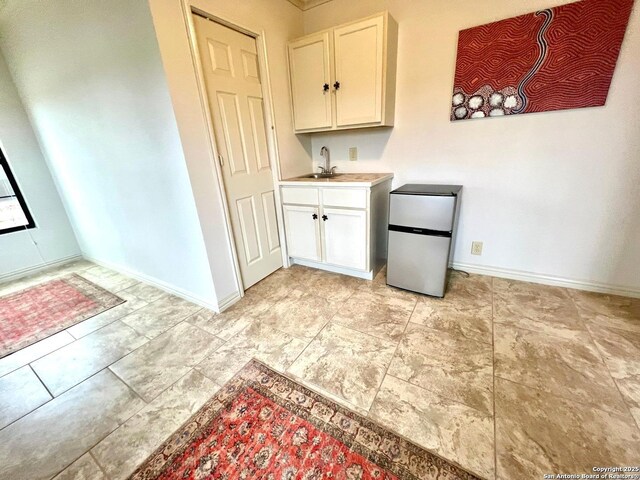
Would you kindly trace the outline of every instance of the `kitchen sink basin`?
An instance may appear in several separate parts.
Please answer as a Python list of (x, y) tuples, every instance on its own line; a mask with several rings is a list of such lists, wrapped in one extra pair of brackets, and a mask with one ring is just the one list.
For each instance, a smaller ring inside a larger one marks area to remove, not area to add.
[(321, 179), (337, 177), (341, 175), (342, 174), (336, 173), (333, 174), (329, 173), (314, 173), (306, 175), (305, 175), (299, 178), (308, 178)]

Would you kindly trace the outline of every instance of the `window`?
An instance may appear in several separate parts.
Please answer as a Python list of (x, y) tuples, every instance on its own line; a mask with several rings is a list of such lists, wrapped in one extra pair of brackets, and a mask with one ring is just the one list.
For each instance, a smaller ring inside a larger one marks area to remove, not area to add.
[(17, 184), (2, 151), (0, 149), (0, 234), (8, 233), (35, 227), (35, 224)]

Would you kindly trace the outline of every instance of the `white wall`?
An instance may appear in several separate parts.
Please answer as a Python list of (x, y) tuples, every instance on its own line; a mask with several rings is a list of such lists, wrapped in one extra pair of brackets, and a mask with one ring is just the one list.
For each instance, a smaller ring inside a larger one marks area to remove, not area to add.
[(80, 251), (57, 191), (40, 150), (28, 119), (6, 66), (4, 59), (0, 54), (0, 146), (6, 156), (37, 226), (36, 229), (0, 235), (0, 279), (27, 272), (45, 264), (58, 262), (79, 255)]
[(0, 12), (1, 47), (60, 190), (83, 253), (89, 257), (144, 277), (204, 303), (215, 306), (216, 298), (203, 239), (148, 6), (144, 1), (116, 0), (58, 0), (52, 3), (33, 0), (9, 0)]
[[(229, 241), (226, 230), (221, 193), (218, 187), (218, 178), (211, 152), (208, 129), (199, 94), (196, 71), (192, 59), (184, 10), (180, 0), (149, 0), (164, 66), (201, 223), (210, 253), (215, 251), (216, 261), (212, 268), (215, 286), (220, 298), (230, 296), (237, 292), (237, 287)], [(306, 137), (299, 138), (294, 135), (290, 108), (286, 53), (286, 41), (303, 34), (302, 12), (285, 0), (237, 0), (221, 2), (210, 0), (198, 0), (191, 3), (210, 14), (264, 36), (267, 48), (268, 70), (274, 102), (273, 137), (278, 144), (282, 176), (287, 177), (309, 172), (311, 167), (310, 150), (310, 139)]]
[[(336, 0), (304, 12), (305, 32), (309, 33), (387, 9), (399, 24), (396, 121), (394, 129), (315, 135), (312, 141), (314, 160), (319, 161), (319, 147), (327, 144), (340, 171), (394, 171), (394, 186), (410, 182), (464, 184), (463, 203), (455, 261), (475, 270), (560, 283), (576, 281), (591, 288), (614, 287), (617, 291), (640, 295), (640, 121), (634, 96), (640, 89), (640, 8), (636, 5), (627, 32), (606, 107), (451, 123), (449, 119), (458, 30), (568, 2), (560, 0), (532, 0), (525, 2), (501, 0), (471, 2), (463, 0)], [(484, 241), (483, 256), (470, 256), (471, 241)], [(359, 147), (358, 163), (348, 162), (348, 147)]]

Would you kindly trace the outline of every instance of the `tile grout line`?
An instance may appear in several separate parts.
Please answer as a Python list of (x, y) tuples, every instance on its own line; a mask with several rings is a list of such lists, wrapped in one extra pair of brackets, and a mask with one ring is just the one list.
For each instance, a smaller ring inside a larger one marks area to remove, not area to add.
[[(285, 372), (289, 372), (290, 367), (294, 365), (296, 361), (300, 358), (307, 349), (318, 337), (327, 327), (328, 325), (332, 323), (333, 319), (337, 314), (340, 307), (342, 307), (355, 293), (355, 289), (346, 299), (341, 302), (338, 302), (339, 306), (336, 311), (331, 317), (307, 343), (301, 351), (289, 365), (285, 368)], [(307, 342), (307, 339), (303, 340)], [(325, 297), (319, 297), (324, 298)]]
[[(112, 369), (111, 368), (114, 364), (150, 343), (153, 339), (149, 340), (139, 347), (105, 367), (107, 369), (112, 373), (146, 404), (150, 403), (163, 393), (173, 386), (182, 378), (193, 371), (196, 371), (214, 383), (219, 384), (217, 381), (208, 377), (203, 373), (195, 368), (229, 342), (188, 322), (186, 318), (185, 318), (171, 328), (154, 338), (158, 338), (159, 336), (180, 325), (185, 323), (213, 337), (218, 340), (224, 342), (212, 352), (211, 355), (206, 356), (193, 366), (189, 366), (189, 370), (185, 374), (181, 376), (174, 382), (169, 385), (148, 401), (139, 393), (123, 378)], [(196, 313), (205, 309), (203, 308)]]
[[(61, 349), (71, 345), (79, 340), (72, 335), (67, 330), (72, 327), (67, 327), (67, 329), (62, 330), (39, 341), (43, 341), (55, 335), (65, 332), (70, 335), (73, 339), (72, 341), (28, 362), (5, 374), (0, 377), (1, 378), (25, 367), (29, 367), (40, 383), (45, 389), (51, 398), (37, 407), (22, 415), (0, 429), (1, 431), (44, 406), (51, 402), (72, 389), (79, 386), (102, 371), (108, 368), (108, 366), (93, 374), (55, 396), (33, 368), (32, 363), (44, 358), (49, 355)], [(76, 273), (74, 270), (68, 273)], [(97, 331), (104, 327), (99, 328), (94, 331)], [(113, 323), (118, 320), (115, 320), (109, 324)]]
[(50, 391), (50, 390), (45, 383), (36, 372), (31, 363), (27, 364), (31, 370), (50, 396), (52, 397), (49, 401), (45, 402), (45, 404), (57, 397)]
[[(334, 321), (335, 316), (340, 312), (336, 312), (332, 317), (330, 321), (340, 326), (369, 336), (381, 340), (391, 342), (396, 341), (391, 338), (384, 338), (369, 332), (364, 332), (355, 327), (351, 325), (347, 325), (338, 321)], [(365, 293), (371, 293), (374, 297), (393, 300), (394, 298), (386, 295), (377, 293), (372, 291), (362, 290)], [(409, 313), (409, 319), (405, 325), (402, 334), (398, 337), (401, 338), (409, 323), (412, 323), (410, 319), (414, 312), (417, 304), (418, 298), (416, 297), (416, 302), (413, 307), (410, 315)], [(360, 289), (356, 289), (343, 303), (344, 304), (360, 291)], [(401, 299), (404, 301), (408, 301), (409, 300)]]
[[(586, 407), (606, 414), (610, 416), (624, 417), (626, 412), (617, 412), (604, 409), (592, 403), (587, 403), (579, 401), (572, 400), (558, 395), (554, 395), (554, 399), (570, 404), (576, 404), (579, 406)], [(508, 378), (500, 377), (496, 377), (502, 381), (508, 382), (516, 386), (527, 389), (544, 394), (551, 395), (549, 392), (544, 391), (537, 388), (526, 385)]]
[[(0, 377), (1, 378), (22, 368), (48, 356), (53, 353), (66, 347), (84, 338), (101, 330), (106, 327), (114, 324), (115, 322), (120, 321), (125, 317), (149, 305), (154, 302), (149, 302), (144, 305), (128, 313), (116, 318), (110, 322), (98, 328), (79, 337), (72, 334), (69, 330), (87, 321), (95, 318), (100, 314), (108, 312), (110, 310), (107, 310), (68, 327), (40, 340), (33, 344), (27, 346), (26, 348), (33, 346), (65, 331), (72, 339), (72, 341), (31, 360), (30, 362), (25, 363), (2, 375)], [(146, 336), (141, 334), (124, 322), (121, 322), (140, 336)], [(78, 385), (83, 382), (79, 382), (68, 389), (66, 391)], [(38, 377), (38, 378), (44, 385), (44, 382)], [(78, 273), (73, 271), (69, 273)], [(120, 305), (124, 305), (126, 302), (124, 303)], [(55, 398), (52, 394), (53, 399)], [(85, 379), (81, 381), (87, 380)]]
[[(121, 381), (124, 385), (133, 395), (141, 400), (143, 404), (143, 406), (128, 418), (132, 417), (145, 407), (150, 402), (147, 402), (126, 382), (110, 368), (115, 363), (148, 343), (148, 341), (139, 347), (133, 350), (122, 357), (89, 376), (61, 393), (57, 396), (54, 396), (42, 379), (40, 378), (31, 364), (36, 361), (41, 359), (61, 349), (78, 341), (84, 337), (77, 338), (67, 331), (69, 329), (64, 329), (57, 333), (65, 331), (70, 335), (73, 340), (57, 349), (51, 351), (25, 364), (18, 367), (10, 372), (7, 372), (4, 376), (26, 366), (28, 366), (45, 389), (51, 398), (46, 402), (36, 408), (16, 419), (12, 422), (1, 429), (2, 430), (10, 425), (27, 416), (73, 389), (79, 386), (105, 370), (109, 370), (110, 373), (115, 376), (117, 380)], [(88, 453), (93, 458), (97, 465), (107, 478), (111, 478), (103, 470), (101, 465), (97, 461), (91, 454), (91, 450), (128, 420), (127, 419), (120, 423), (112, 430), (90, 447), (78, 457), (52, 476), (58, 475), (78, 460), (79, 458)], [(125, 316), (124, 316), (114, 320), (114, 321), (95, 330), (84, 336), (87, 336), (100, 330), (118, 321)], [(136, 333), (143, 337), (145, 335), (140, 334), (132, 327), (124, 322), (120, 322), (122, 323)], [(184, 322), (190, 315), (188, 315), (180, 321), (177, 325)], [(159, 393), (162, 393), (175, 384), (175, 381), (174, 383)], [(191, 366), (187, 374), (194, 370)], [(150, 305), (153, 301), (144, 306), (140, 308)], [(135, 310), (129, 313), (135, 312)], [(198, 312), (203, 309), (201, 308)]]
[[(129, 417), (116, 425), (113, 429), (107, 432), (103, 437), (98, 440), (85, 451), (75, 458), (63, 468), (54, 474), (52, 478), (53, 478), (63, 472), (72, 465), (83, 456), (88, 453), (100, 443), (119, 428), (131, 418), (141, 411), (148, 404), (140, 396), (136, 394), (137, 397), (142, 401), (144, 405), (140, 409), (135, 412)], [(102, 472), (100, 464), (96, 460), (96, 463)], [(110, 478), (107, 474), (108, 480)], [(121, 379), (117, 376), (118, 380)], [(92, 459), (94, 457), (91, 455)], [(129, 386), (125, 384), (125, 386)]]
[[(18, 366), (12, 370), (7, 372), (4, 374), (0, 375), (0, 378), (2, 378), (36, 361), (69, 345), (73, 343), (77, 340), (72, 336), (73, 340), (72, 341), (46, 353), (25, 363)], [(50, 336), (24, 348), (28, 348), (52, 337), (66, 331), (67, 330), (62, 330)], [(9, 358), (8, 354), (7, 356), (2, 358)], [(19, 352), (20, 350), (17, 351), (13, 353)]]
[(46, 405), (55, 399), (56, 397), (53, 396), (47, 387), (33, 369), (30, 364), (26, 364), (19, 368), (29, 367), (36, 377), (40, 383), (45, 389), (51, 398), (29, 411), (25, 413), (14, 419), (9, 423), (0, 428), (0, 432), (1, 432), (10, 426)]
[[(197, 371), (210, 380), (216, 382), (217, 380), (212, 379), (204, 373), (199, 370), (196, 370), (197, 367), (219, 351), (221, 349), (228, 344), (234, 339), (240, 336), (242, 333), (260, 320), (255, 316), (248, 313), (242, 313), (242, 317), (247, 316), (250, 320), (249, 324), (245, 326), (236, 332), (227, 339), (224, 339), (214, 334), (208, 333), (224, 342), (210, 354), (197, 363), (192, 369)], [(258, 295), (258, 298), (269, 303), (271, 308), (273, 302), (270, 301), (261, 295)], [(183, 321), (203, 331), (205, 330), (189, 322), (187, 318)], [(222, 315), (226, 312), (219, 313), (214, 311), (214, 317)], [(276, 329), (274, 330), (281, 331)]]
[[(108, 473), (100, 463), (92, 452), (92, 449), (96, 447), (100, 442), (86, 452), (93, 461), (94, 461), (98, 468), (100, 470), (107, 480), (111, 480), (111, 476)], [(107, 439), (110, 434), (109, 435), (102, 440)]]
[(392, 356), (386, 369), (381, 382), (377, 387), (376, 392), (368, 409), (367, 410), (367, 418), (370, 418), (371, 409), (373, 406), (377, 398), (385, 379), (389, 375), (388, 371), (397, 353), (401, 343), (407, 330), (408, 326), (411, 322), (410, 320), (415, 312), (417, 305), (421, 298), (417, 298), (411, 313), (401, 335), (398, 340)]
[(357, 414), (366, 418), (368, 415), (362, 412), (367, 412), (367, 410), (362, 407), (360, 407), (353, 403), (336, 394), (331, 392), (324, 388), (288, 371), (283, 372), (277, 372), (282, 375), (291, 379), (298, 383), (303, 387), (317, 394), (325, 397), (329, 400)]
[[(52, 393), (52, 398), (56, 398), (85, 382), (99, 373), (106, 369), (110, 369), (109, 367), (113, 365), (130, 354), (139, 349), (151, 341), (144, 336), (140, 334), (131, 327), (123, 322), (121, 322), (126, 327), (133, 331), (138, 337), (146, 339), (144, 343), (115, 360), (101, 368), (85, 378), (72, 385), (60, 392), (55, 397)], [(90, 334), (89, 333), (86, 337), (92, 334), (98, 332), (104, 328), (111, 326), (120, 320), (115, 320), (115, 321), (98, 329)], [(60, 348), (61, 349), (72, 345), (81, 340), (76, 340)], [(30, 363), (29, 366), (37, 361), (45, 358), (48, 354)], [(38, 377), (41, 381), (44, 385), (44, 381)], [(34, 371), (35, 374), (35, 369), (32, 368)]]
[[(142, 299), (139, 299), (146, 302), (146, 304), (115, 318), (110, 322), (98, 328), (78, 337), (77, 337), (69, 330), (76, 326), (80, 325), (86, 321), (94, 319), (103, 313), (111, 311), (113, 309), (106, 310), (97, 315), (95, 315), (69, 327), (62, 331), (67, 331), (75, 340), (79, 340), (88, 336), (94, 333), (107, 326), (111, 325), (117, 321), (122, 321), (122, 319), (129, 315), (137, 312), (137, 311), (150, 305), (151, 304)], [(130, 300), (126, 300), (121, 304), (113, 308), (116, 308), (121, 305), (125, 305)], [(131, 328), (129, 325), (125, 324)]]
[(158, 334), (152, 337), (148, 337), (147, 334), (141, 332), (135, 327), (127, 323), (124, 319), (129, 316), (139, 312), (142, 309), (152, 305), (157, 302), (164, 299), (161, 298), (144, 306), (139, 309), (124, 316), (120, 318), (121, 321), (140, 335), (146, 337), (150, 341), (157, 338), (192, 316), (206, 309), (203, 307), (199, 307), (196, 311), (189, 313), (182, 317), (178, 317), (179, 321), (162, 331)]
[(625, 397), (622, 393), (618, 384), (616, 380), (613, 376), (610, 368), (603, 353), (597, 343), (591, 332), (587, 327), (587, 322), (583, 318), (581, 313), (572, 295), (570, 295), (572, 301), (578, 310), (579, 320), (584, 324), (586, 332), (594, 345), (597, 352), (600, 357), (605, 368), (617, 390), (630, 416), (633, 420), (639, 433), (640, 433), (640, 425), (637, 420), (633, 414), (629, 405)]
[[(139, 347), (133, 350), (126, 355), (105, 367), (103, 370), (107, 369), (130, 390), (137, 396), (146, 404), (151, 403), (154, 399), (169, 388), (174, 385), (174, 382), (148, 401), (130, 385), (127, 381), (111, 368), (116, 363), (132, 354), (146, 345), (147, 345), (153, 340), (149, 340)], [(189, 323), (184, 320), (170, 328), (170, 329), (174, 328), (183, 323)], [(189, 367), (189, 372), (195, 368), (193, 367)]]
[[(481, 344), (485, 346), (493, 346), (493, 342), (488, 342), (469, 337), (463, 334), (457, 336), (450, 331), (446, 330), (442, 330), (429, 326), (419, 323), (410, 321), (407, 323), (415, 325), (435, 333), (448, 336), (453, 338), (462, 337), (463, 341), (467, 341)], [(493, 325), (492, 328), (493, 331)]]
[(479, 413), (486, 417), (492, 417), (494, 416), (484, 411), (478, 409), (460, 401), (430, 389), (412, 383), (408, 381), (393, 374), (388, 373), (385, 375), (395, 379), (408, 384), (409, 386), (414, 387), (419, 390), (422, 390), (437, 396), (441, 398)]
[(137, 397), (145, 404), (145, 406), (149, 404), (150, 400), (149, 402), (139, 393), (130, 385), (119, 375), (113, 370), (110, 368), (113, 364), (112, 362), (112, 364), (106, 367), (102, 370), (101, 371), (105, 370), (109, 370), (110, 373), (116, 377), (116, 379), (123, 383), (128, 390), (130, 391)]
[[(546, 395), (550, 396), (563, 402), (566, 402), (575, 405), (585, 407), (602, 412), (608, 415), (617, 416), (622, 416), (626, 415), (627, 411), (613, 410), (608, 410), (597, 404), (580, 400), (571, 399), (564, 396), (559, 395), (555, 392), (551, 392), (540, 389), (540, 388), (525, 384), (506, 377), (496, 376), (496, 378), (502, 381), (507, 381), (515, 385)], [(626, 404), (623, 400), (624, 406), (628, 408)], [(617, 384), (614, 383), (617, 391)]]
[[(385, 376), (389, 376), (406, 383), (409, 385), (433, 394), (480, 413), (483, 415), (488, 415), (493, 418), (495, 414), (495, 404), (493, 409), (494, 413), (492, 414), (473, 406), (467, 404), (449, 396), (425, 386), (414, 383), (411, 381), (388, 373), (389, 365)], [(407, 329), (410, 324), (421, 327), (438, 334), (452, 335), (450, 332), (439, 330), (414, 322), (409, 321), (405, 327), (405, 329), (396, 347), (393, 358), (395, 358), (400, 343), (405, 334)], [(466, 337), (463, 339), (473, 342), (479, 343), (485, 346), (493, 345), (488, 343)], [(411, 315), (412, 316), (420, 300), (419, 298)], [(492, 395), (492, 401), (495, 403), (494, 395)], [(492, 381), (493, 379), (493, 371), (492, 373)]]
[[(615, 379), (611, 374), (610, 370), (598, 346), (586, 325), (587, 321), (583, 317), (572, 293), (575, 289), (560, 287), (556, 287), (566, 291), (566, 296), (571, 302), (576, 309), (577, 317), (578, 321), (583, 325), (584, 329), (582, 332), (588, 336), (601, 359), (602, 363), (614, 384), (629, 414), (636, 424), (636, 428), (640, 431), (640, 425), (638, 425), (626, 401), (623, 396)], [(570, 399), (563, 396), (555, 395), (562, 400), (591, 408), (605, 413), (609, 415), (622, 415), (621, 411), (614, 411), (603, 408), (602, 405), (580, 400)], [(540, 331), (509, 324), (504, 324), (510, 328), (519, 329), (556, 339), (566, 339), (563, 337)], [(516, 385), (537, 391), (543, 393), (549, 394), (550, 392), (504, 377), (494, 374), (494, 376), (500, 380), (507, 381)]]
[(104, 437), (100, 438), (97, 442), (92, 445), (78, 457), (54, 475), (54, 477), (63, 472), (77, 461), (84, 455), (88, 453), (94, 460), (99, 469), (106, 475), (107, 479), (112, 478), (104, 472), (102, 466), (91, 454), (91, 450), (97, 446), (101, 442), (123, 425), (130, 419), (137, 414), (149, 404), (145, 399), (117, 374), (109, 368), (114, 362), (100, 370), (76, 385), (62, 393), (60, 395), (66, 393), (72, 389), (77, 387), (91, 378), (104, 371), (107, 370), (118, 380), (136, 397), (144, 404), (128, 418), (122, 421), (122, 423), (118, 423), (115, 428), (107, 433)]
[[(92, 449), (119, 427), (145, 407), (148, 403), (139, 395), (124, 381), (107, 367), (105, 367), (91, 376), (62, 393), (57, 398), (52, 395), (52, 399), (51, 399), (35, 409), (19, 418), (21, 419), (33, 413), (64, 394), (65, 394), (74, 388), (78, 387), (82, 384), (105, 370), (108, 370), (119, 380), (138, 398), (142, 401), (144, 405), (127, 419), (117, 425), (114, 429), (110, 431), (87, 450), (85, 451), (79, 456), (74, 459), (60, 470), (53, 474), (53, 478), (61, 473), (74, 463), (81, 457)], [(43, 383), (32, 368), (32, 370), (39, 380)], [(51, 394), (46, 386), (45, 389)], [(19, 420), (17, 418), (12, 424)]]
[[(522, 330), (540, 335), (542, 335), (556, 339), (565, 340), (572, 340), (572, 339), (546, 331), (544, 331), (541, 329), (534, 329), (529, 327), (523, 326), (513, 323), (509, 323), (498, 321), (497, 324), (503, 326), (519, 330)], [(587, 333), (586, 329), (584, 330), (575, 330), (565, 329), (573, 332), (583, 333)]]
[[(640, 421), (636, 419), (636, 418), (631, 411), (631, 408), (628, 403), (625, 397), (622, 393), (618, 384), (618, 381), (614, 378), (612, 377), (617, 389), (620, 393), (622, 397), (622, 399), (630, 414), (636, 424), (636, 427), (640, 435)], [(609, 370), (610, 376), (611, 374)]]
[[(145, 403), (145, 405), (101, 439), (86, 452), (91, 456), (100, 469), (105, 475), (108, 480), (112, 478), (107, 472), (96, 456), (93, 454), (92, 450), (101, 444), (105, 440), (123, 426), (130, 420), (141, 412), (154, 401), (183, 379), (194, 372), (202, 376), (214, 384), (219, 391), (222, 387), (219, 383), (211, 379), (202, 373), (198, 371), (193, 367), (191, 367), (184, 375), (180, 376), (177, 380), (157, 394), (154, 398), (147, 402), (141, 395), (137, 394), (133, 388), (126, 383), (122, 378), (113, 372), (116, 377), (122, 382), (137, 396)], [(133, 469), (135, 470), (141, 464), (139, 464)], [(213, 392), (212, 396), (216, 394)], [(191, 417), (188, 415), (187, 419)]]
[[(220, 337), (216, 334), (214, 334), (201, 327), (190, 322), (188, 318), (184, 320), (183, 320), (178, 324), (175, 326), (185, 323), (208, 335), (209, 335), (222, 342), (223, 342), (220, 346), (214, 350), (214, 353), (223, 345), (227, 343), (227, 340), (224, 339)], [(242, 331), (249, 326), (248, 325), (241, 330)]]

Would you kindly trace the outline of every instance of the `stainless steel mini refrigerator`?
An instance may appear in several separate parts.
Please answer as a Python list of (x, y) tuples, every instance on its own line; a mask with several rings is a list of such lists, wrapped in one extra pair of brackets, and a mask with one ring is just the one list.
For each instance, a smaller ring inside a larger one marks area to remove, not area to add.
[(449, 259), (453, 249), (462, 185), (438, 185), (408, 184), (390, 192), (387, 275), (387, 285), (443, 298), (445, 291)]

